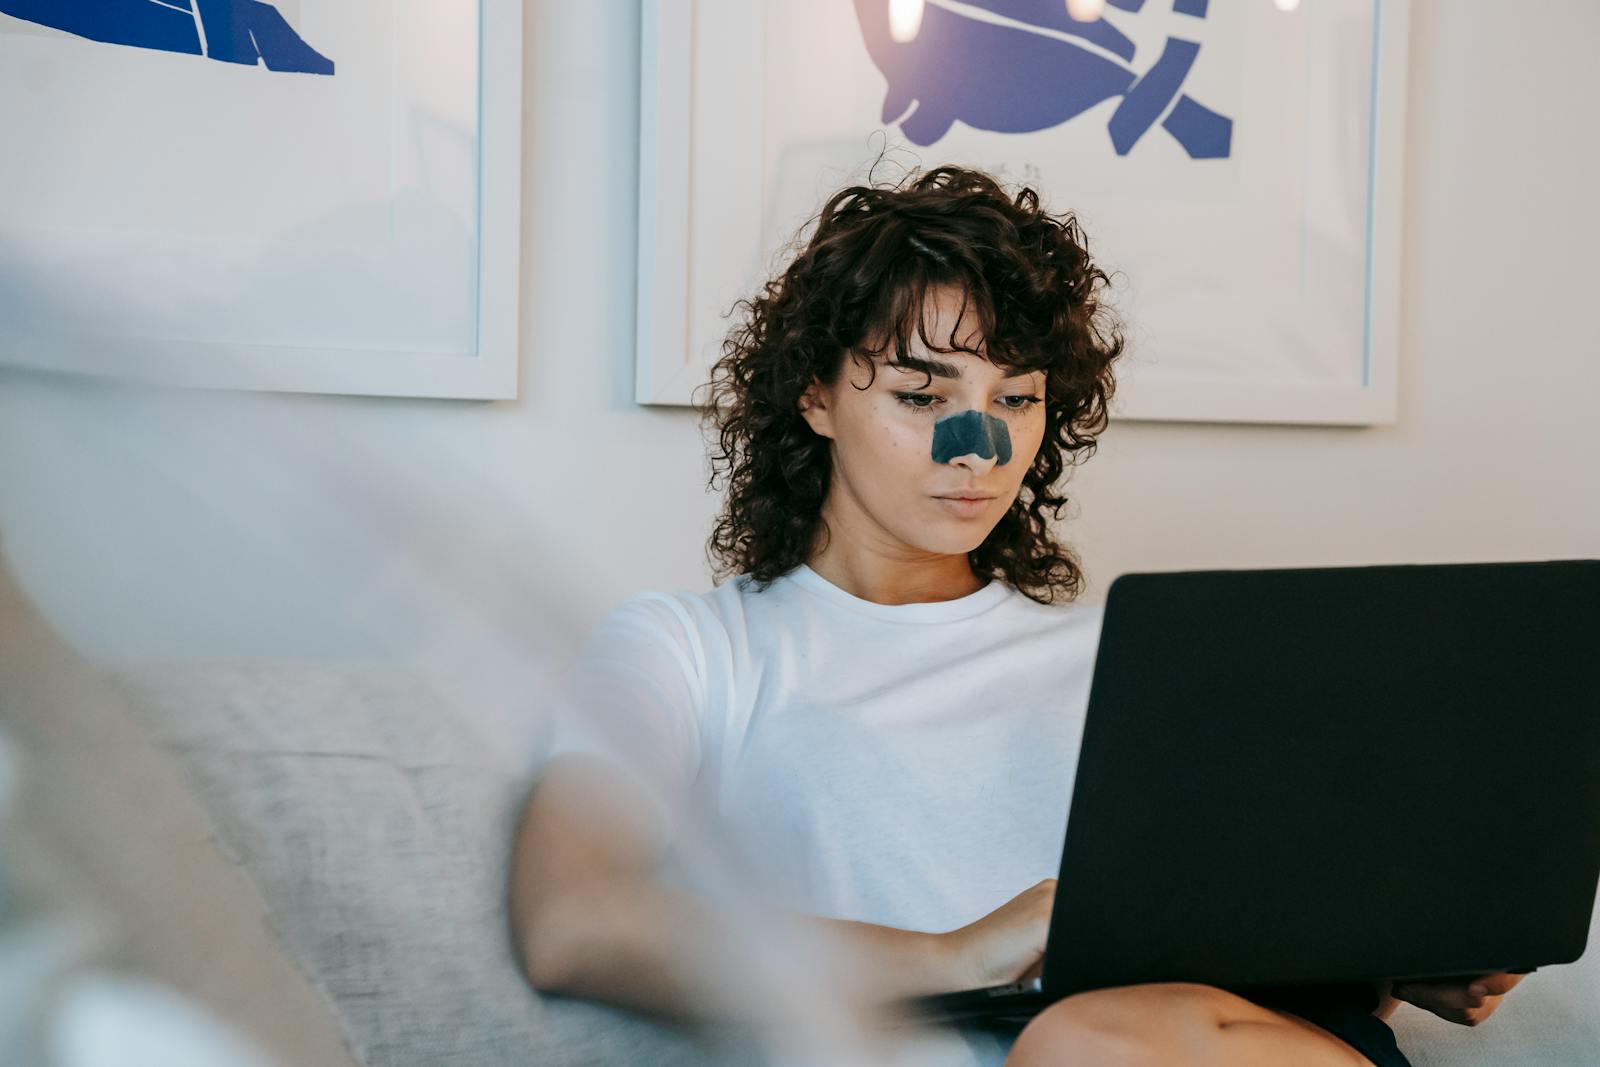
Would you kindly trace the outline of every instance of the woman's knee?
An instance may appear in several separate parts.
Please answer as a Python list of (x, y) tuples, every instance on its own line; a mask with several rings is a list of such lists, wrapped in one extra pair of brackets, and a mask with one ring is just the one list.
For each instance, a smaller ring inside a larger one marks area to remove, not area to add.
[(1046, 1067), (1057, 1064), (1085, 1067), (1102, 1063), (1134, 1067), (1211, 1062), (1224, 1026), (1238, 1016), (1242, 1005), (1246, 1013), (1262, 1010), (1223, 989), (1192, 983), (1160, 983), (1093, 991), (1068, 997), (1050, 1006), (1027, 1026), (1014, 1044), (1007, 1067)]

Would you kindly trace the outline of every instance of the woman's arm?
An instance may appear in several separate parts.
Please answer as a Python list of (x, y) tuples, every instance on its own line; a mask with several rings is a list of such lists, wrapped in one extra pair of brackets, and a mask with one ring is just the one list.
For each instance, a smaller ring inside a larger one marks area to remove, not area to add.
[[(773, 1007), (761, 984), (738, 970), (742, 954), (726, 949), (733, 936), (727, 917), (699, 898), (659, 883), (654, 874), (669, 839), (641, 790), (598, 760), (570, 754), (553, 758), (526, 806), (517, 833), (512, 864), (511, 913), (518, 954), (530, 982), (541, 991), (598, 999), (649, 1012), (683, 1018), (759, 1020)], [(821, 976), (853, 1003), (882, 1002), (1009, 979), (984, 973), (986, 955), (1005, 971), (1022, 969), (997, 948), (996, 923), (984, 921), (948, 934), (921, 933), (862, 923), (806, 917), (800, 923), (832, 948), (843, 973)], [(1037, 925), (1048, 924), (1047, 900), (1027, 917)], [(1019, 913), (1005, 931), (1014, 943)]]

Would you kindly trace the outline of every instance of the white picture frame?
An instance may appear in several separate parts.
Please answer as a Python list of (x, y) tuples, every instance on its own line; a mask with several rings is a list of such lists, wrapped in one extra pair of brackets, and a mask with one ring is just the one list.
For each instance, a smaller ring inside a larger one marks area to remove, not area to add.
[[(371, 174), (361, 188), (329, 161), (327, 182), (341, 182), (338, 219), (359, 216), (370, 239), (364, 247), (340, 234), (352, 262), (413, 261), (393, 272), (413, 288), (362, 280), (364, 303), (330, 296), (313, 321), (289, 285), (275, 293), (275, 319), (249, 306), (262, 290), (229, 279), (283, 278), (298, 269), (301, 290), (338, 286), (348, 268), (310, 242), (287, 257), (285, 239), (302, 231), (248, 233), (250, 252), (231, 259), (204, 234), (187, 236), (180, 285), (215, 264), (214, 302), (193, 331), (148, 328), (145, 304), (125, 300), (126, 314), (100, 313), (88, 327), (64, 312), (81, 296), (68, 291), (102, 268), (113, 283), (146, 265), (158, 272), (173, 236), (146, 219), (132, 219), (115, 255), (102, 251), (103, 233), (27, 227), (14, 189), (11, 217), (0, 214), (0, 283), (13, 297), (0, 296), (0, 363), (186, 387), (468, 399), (514, 399), (518, 386), (523, 6), (519, 0), (380, 1), (366, 27), (351, 26), (357, 4), (336, 0), (283, 0), (283, 14), (323, 32), (303, 35), (338, 60), (365, 57), (368, 63), (344, 63), (324, 87), (351, 71), (340, 89), (341, 115), (361, 116), (346, 132), (378, 146), (365, 154)], [(279, 73), (267, 62), (209, 62), (216, 55), (171, 55), (23, 25), (13, 18), (0, 31), (0, 51), (16, 76), (48, 80), (89, 54), (135, 96), (180, 86), (185, 105), (198, 110), (194, 86), (211, 84), (219, 93), (262, 92), (248, 84), (280, 86), (303, 121), (319, 79), (305, 73)], [(27, 132), (52, 158), (77, 157), (99, 166), (83, 127), (65, 105), (43, 134), (37, 124)], [(440, 296), (436, 344), (428, 329), (411, 345), (406, 292)], [(162, 143), (134, 144), (141, 182), (160, 176)], [(452, 256), (436, 264), (428, 224), (448, 219)], [(54, 250), (82, 240), (76, 269), (51, 270)], [(272, 327), (263, 333), (242, 325), (235, 337), (220, 336), (214, 322), (250, 322), (252, 313)], [(32, 178), (27, 157), (8, 166), (20, 185)], [(312, 145), (340, 145), (340, 129), (329, 125)], [(282, 136), (286, 172), (294, 167), (295, 138)], [(291, 177), (308, 189), (319, 177), (300, 166)], [(408, 243), (391, 251), (382, 239), (399, 231)], [(311, 237), (335, 249), (333, 241), (314, 229)], [(51, 201), (57, 215), (73, 205)]]
[[(770, 129), (769, 40), (793, 40), (768, 26), (769, 13), (790, 0), (642, 0), (642, 29), (636, 402), (649, 405), (688, 405), (705, 380), (730, 321), (721, 316), (781, 265), (781, 236), (796, 230), (805, 217), (792, 210), (779, 219), (762, 153), (771, 158), (784, 134)], [(1112, 418), (1172, 421), (1353, 425), (1390, 424), (1396, 420), (1401, 218), (1409, 0), (1359, 0), (1370, 7), (1370, 30), (1359, 43), (1371, 54), (1361, 116), (1345, 100), (1321, 103), (1347, 127), (1364, 129), (1365, 216), (1340, 253), (1347, 269), (1341, 283), (1344, 304), (1323, 309), (1352, 340), (1322, 354), (1320, 378), (1300, 380), (1240, 368), (1194, 373), (1148, 338), (1159, 308), (1123, 316), (1129, 327), (1129, 348), (1120, 365)], [(885, 79), (864, 63), (861, 43), (839, 39), (825, 69), (829, 93), (861, 96), (873, 117), (859, 125), (859, 163), (869, 163), (892, 134), (877, 116)], [(816, 170), (816, 186), (788, 201), (817, 209), (829, 190), (864, 176), (836, 154)], [(956, 162), (993, 169), (985, 158), (945, 157), (937, 143), (919, 151), (922, 166)], [(1312, 3), (1287, 16), (1267, 0), (1231, 0), (1230, 18), (1244, 4), (1283, 17), (1303, 16)], [(850, 0), (805, 0), (809, 19), (820, 22), (827, 5), (850, 5)], [(1108, 239), (1088, 220), (1084, 222), (1102, 266)], [(1057, 199), (1047, 182), (1036, 182), (1053, 211), (1079, 207)], [(1111, 246), (1112, 270), (1138, 278), (1138, 264), (1118, 262)], [(953, 0), (926, 2), (970, 13), (973, 6)], [(1265, 344), (1252, 357), (1257, 363), (1277, 357)], [(1306, 155), (1322, 152), (1311, 132)], [(1095, 124), (1086, 112), (1069, 122)], [(1354, 48), (1346, 27), (1341, 47)]]

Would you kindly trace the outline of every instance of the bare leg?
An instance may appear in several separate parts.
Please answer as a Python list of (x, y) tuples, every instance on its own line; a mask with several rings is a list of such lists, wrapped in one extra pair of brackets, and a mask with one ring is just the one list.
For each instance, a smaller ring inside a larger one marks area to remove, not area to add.
[(1057, 1002), (1034, 1019), (1019, 1036), (1006, 1062), (1007, 1067), (1172, 1067), (1179, 1065), (1243, 1067), (1370, 1067), (1370, 1061), (1324, 1029), (1292, 1015), (1265, 1008), (1224, 990), (1199, 984), (1167, 983), (1125, 987), (1079, 994)]

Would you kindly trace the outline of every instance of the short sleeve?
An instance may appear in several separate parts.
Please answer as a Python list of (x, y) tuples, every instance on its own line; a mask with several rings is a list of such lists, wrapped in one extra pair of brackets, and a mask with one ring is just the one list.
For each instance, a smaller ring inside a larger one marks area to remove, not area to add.
[(561, 679), (546, 757), (579, 752), (609, 761), (637, 779), (654, 801), (671, 811), (683, 802), (699, 770), (702, 755), (701, 720), (704, 698), (705, 657), (692, 619), (678, 599), (666, 594), (650, 592), (635, 595), (606, 614)]

